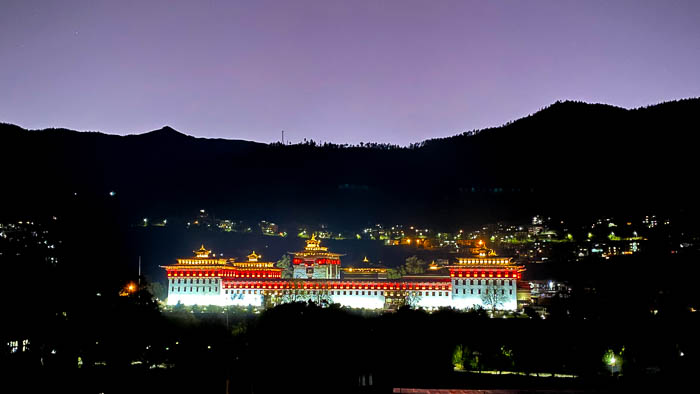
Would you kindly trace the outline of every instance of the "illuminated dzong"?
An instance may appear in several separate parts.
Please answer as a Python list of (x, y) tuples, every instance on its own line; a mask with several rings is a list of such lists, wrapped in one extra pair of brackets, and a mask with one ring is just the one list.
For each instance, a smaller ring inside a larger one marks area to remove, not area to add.
[(178, 259), (176, 264), (161, 266), (167, 271), (168, 283), (168, 305), (212, 305), (265, 306), (297, 301), (312, 301), (323, 304), (335, 303), (355, 308), (384, 309), (405, 305), (430, 309), (445, 307), (464, 309), (483, 307), (487, 309), (517, 310), (517, 282), (521, 278), (522, 266), (514, 264), (511, 258), (496, 257), (493, 252), (483, 247), (473, 249), (474, 255), (459, 258), (455, 264), (445, 267), (449, 274), (438, 275), (430, 274), (406, 276), (400, 279), (387, 279), (383, 269), (343, 269), (345, 278), (341, 279), (341, 254), (331, 253), (313, 236), (302, 251), (293, 253), (293, 279), (282, 279), (282, 269), (275, 267), (275, 263), (260, 261), (261, 256), (254, 252), (250, 254), (245, 262), (238, 262), (233, 259), (216, 258), (203, 246), (195, 252), (195, 257)]

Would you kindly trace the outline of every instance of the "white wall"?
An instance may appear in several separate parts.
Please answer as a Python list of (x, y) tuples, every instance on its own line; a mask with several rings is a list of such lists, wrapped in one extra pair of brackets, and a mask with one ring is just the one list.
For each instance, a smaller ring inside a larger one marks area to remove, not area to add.
[[(513, 279), (504, 279), (504, 286), (500, 285), (502, 279), (483, 279), (475, 278), (473, 286), (470, 278), (452, 278), (452, 290), (416, 290), (419, 298), (416, 306), (428, 309), (443, 307), (453, 307), (459, 309), (468, 309), (478, 306), (489, 308), (483, 304), (479, 290), (483, 293), (490, 287), (489, 280), (496, 280), (496, 290), (504, 290), (507, 300), (496, 309), (509, 310), (517, 310), (517, 281)], [(212, 278), (212, 283), (190, 283), (188, 278), (174, 278), (169, 280), (167, 305), (174, 305), (180, 303), (186, 305), (216, 305), (263, 306), (263, 289), (221, 289), (221, 279)], [(355, 308), (378, 309), (384, 308), (385, 302), (384, 290), (342, 290), (334, 289), (330, 295), (331, 302)], [(313, 294), (306, 298), (314, 299)], [(177, 283), (178, 279), (182, 279), (181, 283)]]

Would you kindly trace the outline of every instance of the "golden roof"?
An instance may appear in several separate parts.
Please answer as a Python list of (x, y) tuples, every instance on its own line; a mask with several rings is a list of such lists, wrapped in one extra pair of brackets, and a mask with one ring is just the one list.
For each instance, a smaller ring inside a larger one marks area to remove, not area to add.
[(323, 247), (319, 245), (321, 241), (316, 239), (315, 236), (315, 232), (310, 239), (306, 241), (306, 245), (305, 250), (310, 251), (327, 251), (327, 247)]
[(204, 246), (203, 244), (202, 244), (199, 250), (197, 250), (193, 251), (196, 257), (201, 258), (208, 258), (211, 252), (211, 250), (207, 250)]
[(259, 258), (263, 257), (262, 256), (255, 253), (255, 251), (252, 252), (252, 253), (247, 256), (249, 262), (257, 262)]

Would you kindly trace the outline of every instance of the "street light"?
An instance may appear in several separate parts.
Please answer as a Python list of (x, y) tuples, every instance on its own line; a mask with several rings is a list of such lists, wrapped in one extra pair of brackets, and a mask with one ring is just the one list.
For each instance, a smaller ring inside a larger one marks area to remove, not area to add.
[(610, 359), (609, 363), (611, 367), (611, 375), (614, 375), (616, 362), (617, 361), (614, 355), (612, 355)]

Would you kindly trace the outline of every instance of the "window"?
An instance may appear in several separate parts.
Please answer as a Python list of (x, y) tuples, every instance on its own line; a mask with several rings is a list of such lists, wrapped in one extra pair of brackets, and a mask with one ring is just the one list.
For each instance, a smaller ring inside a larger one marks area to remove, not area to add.
[(478, 285), (481, 285), (481, 279), (478, 280)]
[(442, 296), (442, 292), (438, 292), (440, 293), (437, 295)]
[(474, 280), (472, 280), (474, 279), (470, 280), (470, 285), (474, 285)]
[(362, 291), (362, 295), (365, 295), (365, 291)]
[(478, 294), (481, 294), (481, 289), (478, 289)]
[(378, 294), (377, 291), (374, 291), (374, 295), (376, 296)]
[(502, 289), (502, 295), (504, 295), (504, 289)]
[(512, 286), (512, 280), (507, 281), (509, 282), (509, 286)]
[(474, 294), (474, 289), (469, 290), (471, 291), (470, 294)]
[(347, 292), (345, 291), (343, 291), (343, 295), (347, 295)]
[(501, 280), (501, 285), (502, 287), (505, 283), (505, 281), (503, 280)]
[(462, 285), (466, 285), (467, 280), (465, 278), (462, 282)]
[(512, 295), (512, 289), (510, 289), (509, 292), (510, 295)]
[(228, 290), (225, 290), (225, 294), (228, 294)]
[(215, 290), (213, 291), (218, 292), (218, 286), (215, 286)]
[(433, 296), (435, 296), (435, 292), (433, 290), (432, 295)]

